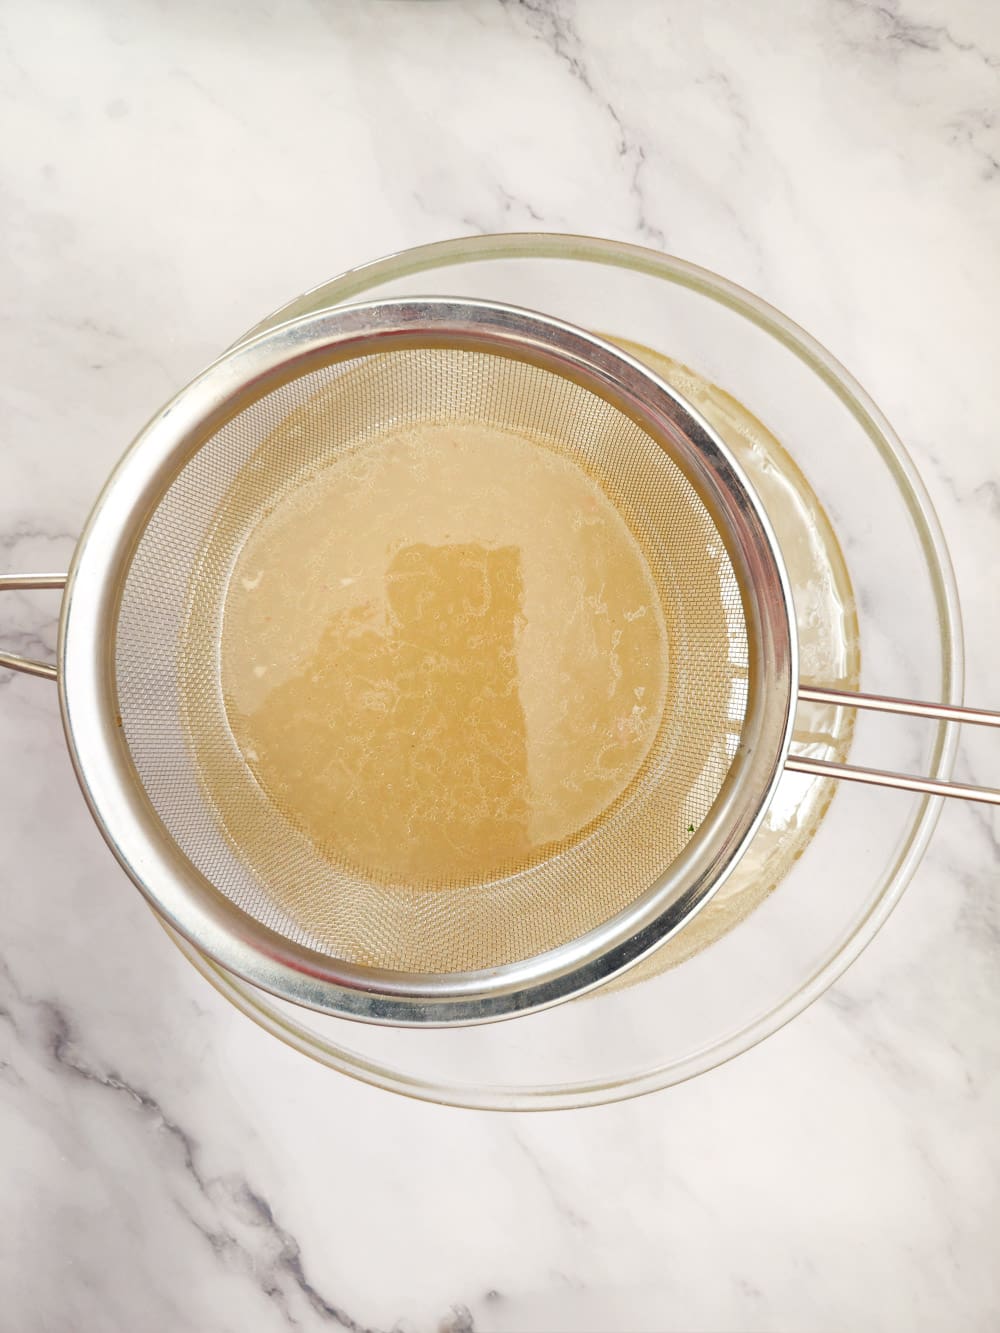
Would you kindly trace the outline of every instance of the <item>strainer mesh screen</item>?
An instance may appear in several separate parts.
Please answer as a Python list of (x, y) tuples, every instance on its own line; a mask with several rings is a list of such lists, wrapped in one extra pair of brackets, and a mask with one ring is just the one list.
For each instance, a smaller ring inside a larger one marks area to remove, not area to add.
[[(122, 590), (114, 658), (122, 728), (139, 780), (164, 827), (190, 862), (235, 906), (290, 940), (352, 963), (403, 971), (438, 973), (497, 967), (541, 953), (603, 924), (648, 890), (690, 840), (718, 795), (740, 740), (747, 695), (747, 634), (737, 580), (715, 525), (696, 493), (662, 447), (621, 411), (576, 383), (518, 360), (478, 352), (428, 348), (375, 354), (312, 371), (261, 396), (201, 446), (162, 493), (136, 546)], [(628, 786), (601, 817), (534, 857), (513, 857), (483, 881), (428, 885), (386, 882), (338, 863), (280, 811), (253, 778), (230, 730), (220, 679), (220, 644), (227, 588), (247, 535), (294, 489), (406, 422), (483, 422), (526, 435), (583, 469), (616, 507), (644, 556), (666, 625), (666, 690), (662, 716), (649, 751)]]

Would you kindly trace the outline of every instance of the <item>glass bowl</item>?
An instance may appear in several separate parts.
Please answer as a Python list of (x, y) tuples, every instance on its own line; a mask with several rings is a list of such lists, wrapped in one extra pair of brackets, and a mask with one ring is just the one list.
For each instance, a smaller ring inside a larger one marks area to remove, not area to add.
[[(763, 829), (735, 878), (740, 894), (722, 895), (644, 971), (547, 1011), (470, 1029), (402, 1029), (368, 1026), (294, 1007), (227, 973), (174, 934), (176, 944), (215, 987), (261, 1027), (330, 1068), (386, 1089), (426, 1100), (476, 1108), (522, 1110), (566, 1108), (624, 1099), (686, 1080), (747, 1050), (800, 1012), (839, 976), (884, 923), (919, 862), (939, 813), (940, 801), (905, 793), (806, 780), (786, 773), (775, 799), (770, 843)], [(540, 233), (466, 238), (420, 247), (353, 270), (286, 305), (254, 330), (344, 302), (416, 295), (479, 297), (534, 308), (670, 358), (681, 379), (690, 372), (730, 394), (773, 449), (757, 458), (757, 480), (766, 505), (784, 476), (799, 475), (810, 498), (787, 531), (790, 545), (826, 543), (839, 574), (835, 652), (817, 665), (838, 668), (836, 680), (814, 678), (803, 651), (803, 683), (850, 684), (865, 691), (960, 703), (962, 671), (961, 624), (950, 563), (935, 515), (914, 467), (885, 419), (853, 378), (805, 332), (764, 302), (715, 274), (647, 249), (589, 238)], [(814, 752), (947, 779), (955, 753), (954, 727), (864, 714), (847, 722), (836, 713), (804, 720), (801, 745)], [(795, 555), (772, 512), (791, 570), (800, 636), (809, 636), (821, 617), (807, 583), (795, 582)]]

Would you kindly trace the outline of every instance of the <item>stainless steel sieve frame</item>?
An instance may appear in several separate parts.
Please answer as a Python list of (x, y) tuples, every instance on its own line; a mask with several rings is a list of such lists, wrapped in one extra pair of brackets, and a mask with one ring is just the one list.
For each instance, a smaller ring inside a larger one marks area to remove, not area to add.
[[(160, 915), (204, 953), (245, 980), (295, 1003), (363, 1021), (415, 1026), (477, 1023), (537, 1010), (602, 984), (666, 940), (720, 887), (761, 822), (779, 779), (791, 739), (797, 678), (797, 652), (788, 579), (769, 521), (739, 466), (709, 426), (679, 395), (641, 363), (602, 339), (548, 316), (494, 303), (426, 297), (357, 305), (296, 319), (245, 342), (221, 357), (169, 403), (136, 438), (103, 489), (78, 543), (62, 601), (57, 670), (64, 727), (76, 774), (96, 823), (121, 865)], [(118, 605), (131, 554), (157, 501), (194, 451), (239, 412), (282, 383), (324, 365), (364, 355), (417, 347), (456, 347), (518, 358), (584, 385), (628, 415), (663, 445), (702, 499), (724, 539), (743, 599), (750, 656), (746, 713), (741, 743), (718, 798), (683, 852), (635, 903), (596, 929), (553, 950), (498, 969), (446, 974), (392, 972), (344, 963), (288, 940), (236, 908), (180, 853), (144, 794), (118, 723), (114, 671), (114, 638)]]

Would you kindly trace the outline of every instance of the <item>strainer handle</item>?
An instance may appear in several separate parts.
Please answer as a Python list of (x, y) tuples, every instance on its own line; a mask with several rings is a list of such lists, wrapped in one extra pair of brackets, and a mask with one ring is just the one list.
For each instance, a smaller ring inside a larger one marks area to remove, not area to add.
[[(38, 574), (36, 575), (0, 575), (0, 591), (11, 590), (64, 589), (67, 581), (67, 574)], [(57, 667), (53, 664), (27, 658), (0, 650), (0, 667), (6, 668), (51, 680), (57, 680)]]
[[(941, 796), (946, 796), (1000, 806), (1000, 790), (844, 764), (832, 761), (789, 755), (785, 762), (786, 770), (814, 776), (835, 778)], [(834, 689), (802, 686), (797, 693), (799, 702), (822, 703), (953, 722), (1000, 727), (1000, 712), (952, 706), (887, 696), (869, 695)]]

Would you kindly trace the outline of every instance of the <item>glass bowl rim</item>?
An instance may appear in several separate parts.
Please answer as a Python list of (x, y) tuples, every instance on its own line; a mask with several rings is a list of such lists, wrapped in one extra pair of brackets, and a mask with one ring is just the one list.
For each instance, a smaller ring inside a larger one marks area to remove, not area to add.
[[(634, 244), (593, 237), (542, 232), (517, 232), (460, 237), (406, 249), (355, 267), (289, 301), (249, 331), (238, 342), (321, 306), (360, 300), (371, 287), (433, 269), (483, 261), (521, 258), (574, 260), (630, 270), (683, 286), (741, 315), (776, 340), (818, 376), (850, 412), (886, 464), (906, 507), (923, 549), (939, 619), (943, 703), (962, 703), (964, 659), (960, 609), (953, 569), (939, 520), (915, 465), (883, 413), (846, 368), (792, 319), (741, 286), (693, 263)], [(475, 1087), (418, 1078), (338, 1046), (271, 1005), (271, 997), (224, 971), (163, 923), (174, 943), (206, 980), (246, 1016), (293, 1049), (338, 1072), (371, 1085), (420, 1100), (469, 1109), (527, 1111), (573, 1109), (628, 1099), (681, 1083), (733, 1059), (783, 1027), (826, 991), (863, 952), (893, 911), (922, 858), (941, 812), (943, 797), (925, 797), (916, 803), (908, 835), (878, 882), (881, 886), (871, 905), (838, 947), (794, 992), (726, 1037), (669, 1064), (626, 1077), (527, 1088), (484, 1084)], [(951, 776), (957, 744), (957, 727), (941, 722), (935, 730), (928, 775), (941, 780)]]

